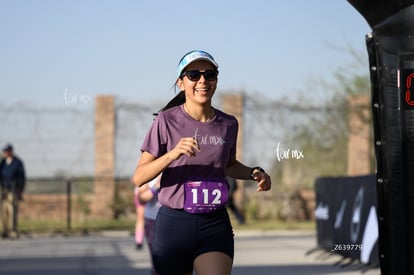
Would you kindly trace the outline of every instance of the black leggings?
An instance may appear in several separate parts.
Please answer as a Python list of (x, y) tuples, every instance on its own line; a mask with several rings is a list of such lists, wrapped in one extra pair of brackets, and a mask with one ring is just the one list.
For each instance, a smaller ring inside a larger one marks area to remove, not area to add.
[(191, 214), (179, 209), (172, 209), (164, 206), (159, 209), (156, 221), (154, 232), (154, 237), (152, 247), (152, 255), (154, 266), (157, 271), (160, 275), (179, 275), (192, 272), (194, 259), (201, 254), (208, 252), (223, 252), (233, 259), (234, 253), (234, 236), (228, 214), (225, 207), (213, 213), (205, 214)]

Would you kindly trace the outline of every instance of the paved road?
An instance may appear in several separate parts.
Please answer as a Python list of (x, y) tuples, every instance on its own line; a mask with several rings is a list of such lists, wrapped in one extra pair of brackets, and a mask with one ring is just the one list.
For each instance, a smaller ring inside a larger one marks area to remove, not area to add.
[[(36, 236), (28, 237), (22, 236), (16, 240), (0, 240), (0, 274), (21, 275), (103, 275), (109, 274), (132, 275), (149, 274), (150, 262), (147, 247), (139, 251), (135, 250), (133, 237), (126, 232), (106, 232), (98, 235), (88, 236)], [(336, 274), (345, 275), (361, 275), (362, 266), (354, 264), (343, 267), (334, 264), (342, 259), (338, 256), (316, 251), (307, 255), (307, 253), (315, 247), (316, 242), (314, 232), (308, 231), (264, 232), (235, 232), (236, 248), (233, 275), (267, 275), (280, 274), (287, 275), (291, 274), (300, 275), (332, 275)], [(380, 275), (379, 268), (368, 270), (364, 275)]]

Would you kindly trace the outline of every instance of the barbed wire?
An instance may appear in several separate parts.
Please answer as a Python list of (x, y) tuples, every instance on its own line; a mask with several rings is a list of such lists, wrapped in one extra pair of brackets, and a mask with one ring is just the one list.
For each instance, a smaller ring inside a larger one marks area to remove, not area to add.
[(74, 174), (77, 176), (93, 174), (94, 162), (94, 108), (58, 107), (41, 107), (29, 104), (16, 104), (7, 105), (0, 104), (0, 125), (1, 129), (0, 142), (1, 146), (7, 143), (12, 143), (16, 153), (23, 161), (25, 165), (27, 177), (45, 177), (68, 176)]
[[(25, 164), (28, 177), (71, 177), (94, 176), (95, 171), (95, 109), (92, 102), (86, 108), (78, 106), (70, 106), (66, 108), (48, 108), (27, 104), (14, 104), (8, 105), (0, 104), (0, 147), (9, 142), (14, 145), (17, 155), (21, 157)], [(334, 114), (338, 115), (334, 106), (328, 106), (322, 103), (318, 105), (311, 105), (306, 102), (289, 102), (283, 99), (273, 100), (260, 96), (245, 94), (245, 104), (243, 114), (244, 132), (243, 161), (249, 164), (263, 163), (264, 168), (270, 168), (275, 160), (275, 150), (279, 143), (290, 146), (292, 134), (308, 124), (314, 124), (325, 116)], [(154, 118), (153, 113), (160, 109), (163, 104), (155, 103), (139, 103), (116, 99), (115, 172), (115, 177), (130, 177), (140, 156), (140, 146)], [(221, 100), (218, 96), (216, 105), (220, 108)]]

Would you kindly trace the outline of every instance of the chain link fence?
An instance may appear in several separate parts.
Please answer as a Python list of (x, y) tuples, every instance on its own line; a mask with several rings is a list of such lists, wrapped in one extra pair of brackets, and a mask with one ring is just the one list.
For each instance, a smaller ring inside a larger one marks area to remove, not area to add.
[[(78, 207), (88, 210), (86, 196), (93, 192), (95, 173), (95, 107), (92, 101), (85, 105), (69, 105), (62, 108), (47, 108), (25, 104), (8, 105), (0, 104), (0, 144), (13, 143), (15, 152), (24, 162), (28, 180), (26, 192), (30, 194), (67, 194), (67, 182), (71, 181), (71, 195), (76, 196)], [(283, 99), (273, 100), (259, 94), (253, 95), (244, 94), (243, 119), (243, 162), (251, 166), (259, 164), (273, 176), (276, 187), (283, 179), (282, 170), (285, 163), (295, 163), (290, 170), (300, 170), (309, 165), (305, 160), (314, 158), (318, 161), (324, 158), (323, 154), (331, 147), (335, 147), (342, 132), (346, 135), (346, 116), (345, 111), (323, 103), (313, 104), (304, 101), (292, 102)], [(111, 205), (115, 216), (132, 214), (132, 186), (129, 181), (140, 155), (140, 146), (154, 118), (153, 113), (158, 111), (166, 102), (140, 103), (116, 99), (115, 162), (115, 180), (117, 187), (114, 201)], [(273, 217), (292, 210), (285, 206), (290, 203), (291, 193), (298, 194), (299, 190), (288, 190), (277, 187), (279, 192), (259, 198), (255, 193), (252, 197), (247, 198), (245, 208), (258, 217)], [(299, 139), (324, 140), (318, 146), (322, 149), (316, 154), (303, 147), (303, 140)], [(258, 202), (273, 206), (263, 209), (277, 209), (269, 213), (260, 214)], [(299, 159), (292, 159), (291, 150), (301, 151), (302, 166), (296, 167)], [(214, 106), (221, 109), (222, 99), (218, 93), (213, 102)], [(321, 130), (320, 124), (334, 125), (336, 130), (330, 131)], [(301, 172), (298, 177), (307, 177), (308, 181), (313, 182), (313, 178), (308, 175), (302, 176)], [(254, 190), (253, 186), (246, 184), (246, 190)], [(332, 119), (326, 124), (327, 117)], [(64, 198), (61, 203), (65, 204)], [(277, 202), (278, 206), (273, 205)]]
[[(92, 101), (88, 106), (68, 106), (64, 108), (48, 108), (26, 104), (5, 105), (0, 103), (0, 144), (12, 143), (16, 153), (24, 162), (28, 178), (82, 177), (89, 176), (94, 176), (95, 162), (94, 120), (95, 110)], [(276, 158), (275, 151), (278, 143), (285, 143), (292, 129), (300, 127), (307, 115), (300, 109), (295, 110), (295, 106), (290, 106), (277, 101), (264, 100), (259, 102), (256, 97), (246, 95), (243, 115), (244, 123), (244, 143), (243, 150), (244, 162), (253, 163), (258, 160), (269, 169)], [(162, 104), (153, 103), (148, 105), (117, 100), (116, 105), (116, 111), (115, 177), (129, 177), (132, 173), (140, 154), (139, 148), (154, 118), (153, 113), (161, 108)], [(220, 98), (214, 103), (220, 109)]]

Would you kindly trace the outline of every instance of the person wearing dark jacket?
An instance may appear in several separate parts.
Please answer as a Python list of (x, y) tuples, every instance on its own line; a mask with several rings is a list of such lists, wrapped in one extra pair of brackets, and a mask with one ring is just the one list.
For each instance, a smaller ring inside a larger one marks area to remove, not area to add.
[(12, 145), (8, 144), (3, 149), (3, 158), (0, 163), (0, 174), (1, 196), (1, 206), (0, 204), (1, 219), (3, 230), (2, 237), (7, 238), (12, 230), (16, 231), (17, 216), (18, 210), (18, 202), (24, 199), (22, 195), (25, 187), (25, 172), (23, 162), (16, 156), (14, 154)]

